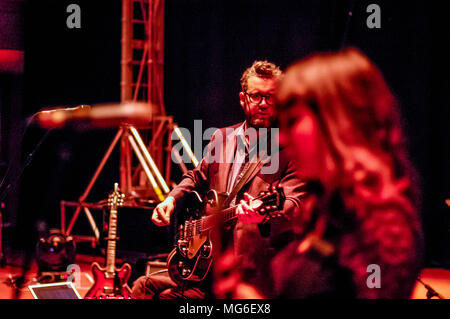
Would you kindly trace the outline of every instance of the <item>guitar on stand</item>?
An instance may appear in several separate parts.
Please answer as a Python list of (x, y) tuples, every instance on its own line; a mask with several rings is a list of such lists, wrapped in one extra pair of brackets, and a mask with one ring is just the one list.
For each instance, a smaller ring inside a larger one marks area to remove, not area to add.
[(96, 261), (92, 264), (91, 269), (95, 282), (85, 296), (86, 299), (127, 299), (131, 298), (131, 291), (127, 284), (127, 282), (131, 274), (131, 266), (126, 262), (121, 268), (117, 269), (115, 263), (116, 254), (117, 228), (117, 219), (118, 207), (123, 205), (124, 198), (124, 194), (120, 193), (118, 187), (118, 183), (115, 183), (113, 192), (109, 195), (108, 202), (110, 209), (108, 236), (106, 239), (108, 241), (106, 255), (106, 264), (103, 269)]

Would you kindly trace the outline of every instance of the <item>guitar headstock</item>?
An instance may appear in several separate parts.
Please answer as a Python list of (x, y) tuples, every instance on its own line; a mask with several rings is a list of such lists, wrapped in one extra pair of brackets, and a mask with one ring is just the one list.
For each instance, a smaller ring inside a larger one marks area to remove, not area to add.
[(251, 205), (259, 214), (268, 216), (269, 218), (274, 217), (279, 214), (272, 214), (275, 212), (283, 210), (285, 200), (285, 196), (282, 188), (273, 186), (266, 191), (262, 191), (257, 197), (255, 197), (252, 201)]
[(125, 194), (121, 193), (118, 186), (118, 183), (115, 183), (114, 186), (114, 191), (109, 195), (108, 200), (108, 206), (112, 209), (116, 209), (124, 204), (124, 200)]

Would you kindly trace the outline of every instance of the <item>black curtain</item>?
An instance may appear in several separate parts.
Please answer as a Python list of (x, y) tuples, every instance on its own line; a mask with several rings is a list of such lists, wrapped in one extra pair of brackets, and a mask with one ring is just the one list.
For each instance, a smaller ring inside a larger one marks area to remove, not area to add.
[[(370, 14), (366, 10), (371, 1), (325, 0), (306, 1), (228, 0), (213, 1), (203, 0), (165, 0), (165, 55), (164, 94), (167, 113), (173, 116), (178, 125), (193, 130), (193, 119), (203, 119), (203, 128), (228, 126), (242, 120), (243, 116), (238, 100), (240, 74), (256, 59), (269, 59), (284, 68), (295, 61), (318, 51), (334, 50), (347, 46), (356, 46), (364, 52), (378, 65), (399, 101), (409, 142), (411, 156), (420, 173), (423, 206), (422, 213), (426, 237), (427, 265), (450, 265), (449, 209), (444, 202), (449, 196), (449, 102), (445, 95), (449, 87), (449, 30), (446, 24), (445, 10), (441, 2), (413, 1), (376, 1), (381, 9), (381, 29), (369, 29), (365, 21)], [(26, 89), (25, 116), (49, 105), (73, 105), (120, 101), (120, 1), (78, 1), (82, 15), (82, 29), (68, 29), (65, 24), (68, 13), (64, 10), (72, 1), (28, 1), (25, 19), (26, 59), (25, 69)], [(39, 152), (23, 178), (21, 193), (22, 202), (21, 215), (34, 213), (54, 224), (59, 223), (59, 200), (64, 199), (75, 199), (79, 197), (114, 134), (114, 130), (77, 133), (56, 130)], [(98, 195), (103, 197), (117, 177), (118, 162), (113, 161), (104, 174)], [(174, 180), (178, 181), (180, 174), (174, 168)]]

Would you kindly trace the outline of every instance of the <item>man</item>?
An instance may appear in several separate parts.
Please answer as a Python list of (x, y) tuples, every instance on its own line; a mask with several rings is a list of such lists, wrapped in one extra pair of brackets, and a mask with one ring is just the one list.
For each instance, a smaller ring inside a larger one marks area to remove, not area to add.
[[(300, 204), (303, 184), (296, 175), (292, 163), (287, 158), (284, 150), (277, 151), (278, 144), (270, 143), (269, 147), (261, 147), (261, 141), (272, 142), (277, 136), (271, 132), (275, 122), (273, 99), (277, 81), (283, 73), (275, 64), (265, 61), (256, 61), (243, 74), (241, 80), (242, 90), (238, 96), (246, 117), (245, 121), (231, 127), (219, 129), (214, 133), (208, 146), (208, 152), (197, 167), (184, 175), (182, 181), (172, 190), (167, 198), (155, 208), (151, 219), (156, 225), (165, 226), (170, 224), (170, 218), (177, 204), (190, 192), (202, 188), (205, 181), (210, 189), (214, 189), (219, 193), (231, 194), (236, 193), (235, 186), (243, 184), (235, 196), (229, 196), (226, 200), (230, 204), (238, 204), (237, 212), (238, 220), (232, 227), (231, 241), (233, 245), (237, 264), (241, 271), (243, 280), (257, 287), (264, 293), (269, 294), (270, 287), (267, 280), (270, 259), (274, 254), (292, 239), (290, 216)], [(168, 277), (141, 277), (133, 284), (133, 295), (138, 298), (203, 298), (208, 297), (204, 284), (200, 283), (177, 287)], [(271, 186), (278, 186), (282, 188), (286, 198), (281, 216), (267, 221), (247, 203), (262, 191), (266, 191)]]

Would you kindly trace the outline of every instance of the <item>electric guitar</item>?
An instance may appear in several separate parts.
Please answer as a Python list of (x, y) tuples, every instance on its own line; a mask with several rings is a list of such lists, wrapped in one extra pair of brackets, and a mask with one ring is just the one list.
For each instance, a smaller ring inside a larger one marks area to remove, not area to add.
[[(178, 284), (188, 281), (202, 281), (206, 276), (211, 266), (212, 262), (213, 245), (209, 237), (210, 230), (223, 223), (237, 218), (236, 211), (237, 205), (222, 210), (218, 210), (218, 193), (214, 190), (210, 190), (204, 199), (195, 191), (190, 194), (195, 199), (190, 201), (190, 209), (197, 215), (202, 213), (207, 215), (196, 220), (192, 220), (192, 218), (179, 227), (178, 238), (176, 246), (168, 256), (167, 265), (169, 275), (172, 280)], [(265, 216), (263, 222), (275, 217), (280, 216), (283, 208), (285, 197), (281, 188), (273, 187), (267, 191), (261, 193), (250, 201), (249, 206), (259, 213)]]
[(109, 195), (108, 202), (110, 210), (109, 224), (107, 242), (108, 240), (106, 255), (106, 264), (103, 269), (96, 261), (92, 264), (91, 269), (95, 282), (85, 296), (88, 299), (94, 298), (95, 299), (122, 299), (120, 298), (126, 299), (130, 298), (130, 289), (127, 284), (127, 282), (131, 274), (131, 266), (126, 262), (121, 268), (117, 269), (115, 265), (117, 234), (117, 217), (118, 207), (123, 205), (124, 198), (124, 194), (120, 193), (118, 187), (118, 183), (115, 183), (113, 192)]

